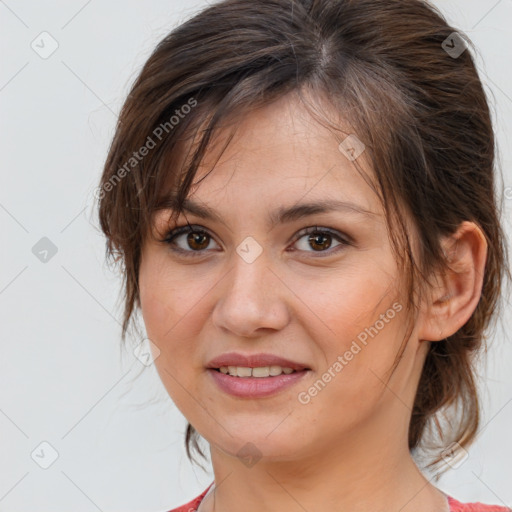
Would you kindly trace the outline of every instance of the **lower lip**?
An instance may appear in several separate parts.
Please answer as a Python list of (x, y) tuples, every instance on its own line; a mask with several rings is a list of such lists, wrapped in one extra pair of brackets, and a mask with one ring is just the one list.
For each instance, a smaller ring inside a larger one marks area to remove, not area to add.
[(216, 370), (209, 368), (207, 370), (221, 390), (234, 396), (245, 398), (259, 398), (271, 396), (292, 386), (301, 380), (310, 370), (305, 370), (288, 374), (282, 374), (278, 376), (270, 377), (234, 377)]

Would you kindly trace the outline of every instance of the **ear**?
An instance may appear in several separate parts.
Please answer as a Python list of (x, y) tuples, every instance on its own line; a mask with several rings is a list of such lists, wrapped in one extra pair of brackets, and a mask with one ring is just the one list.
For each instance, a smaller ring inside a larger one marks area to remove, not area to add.
[(437, 273), (434, 277), (436, 285), (432, 287), (426, 295), (421, 305), (418, 329), (419, 340), (439, 341), (453, 334), (467, 322), (475, 310), (480, 299), (483, 283), (483, 279), (487, 254), (487, 242), (481, 229), (474, 222), (464, 221), (453, 235), (442, 240), (442, 246), (448, 262), (448, 269), (441, 273)]

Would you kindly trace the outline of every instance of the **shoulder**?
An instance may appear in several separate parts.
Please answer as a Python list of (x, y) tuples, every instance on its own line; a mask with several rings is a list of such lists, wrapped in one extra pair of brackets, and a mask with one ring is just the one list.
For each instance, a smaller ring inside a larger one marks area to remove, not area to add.
[(213, 481), (200, 495), (188, 503), (185, 504), (171, 510), (168, 512), (196, 512), (199, 505), (202, 500), (210, 488), (213, 484)]
[(485, 504), (477, 502), (473, 503), (463, 503), (458, 501), (454, 498), (448, 495), (448, 501), (450, 509), (450, 512), (512, 512), (512, 509), (507, 507), (496, 505)]

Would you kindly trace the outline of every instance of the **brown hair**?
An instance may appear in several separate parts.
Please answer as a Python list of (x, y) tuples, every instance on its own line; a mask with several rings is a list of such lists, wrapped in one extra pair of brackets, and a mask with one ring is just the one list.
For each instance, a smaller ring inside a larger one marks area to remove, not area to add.
[[(99, 200), (99, 220), (107, 241), (106, 254), (122, 264), (125, 306), (122, 336), (124, 342), (132, 314), (140, 307), (138, 277), (143, 242), (150, 231), (153, 212), (172, 204), (164, 200), (171, 186), (177, 216), (189, 191), (196, 171), (220, 122), (236, 119), (289, 93), (309, 92), (312, 98), (326, 98), (336, 114), (349, 124), (363, 145), (375, 176), (374, 188), (382, 201), (396, 259), (403, 265), (408, 294), (407, 313), (415, 313), (414, 293), (424, 289), (433, 270), (447, 268), (440, 238), (454, 233), (462, 221), (474, 221), (482, 230), (489, 245), (481, 298), (470, 320), (453, 335), (430, 345), (417, 391), (409, 428), (409, 448), (413, 452), (423, 444), (433, 424), (445, 445), (454, 440), (464, 447), (475, 441), (480, 416), (474, 365), (499, 302), (506, 268), (507, 253), (495, 193), (495, 141), (488, 103), (468, 46), (474, 47), (466, 35), (452, 28), (436, 8), (422, 0), (224, 0), (208, 7), (169, 33), (156, 47), (136, 79), (123, 106), (101, 178)], [(418, 233), (419, 261), (414, 261), (403, 213), (411, 218)], [(188, 423), (185, 446), (191, 462), (190, 443), (203, 456), (195, 429)], [(438, 417), (449, 409), (459, 414), (446, 433)], [(327, 122), (333, 130), (344, 133), (339, 122)], [(441, 462), (442, 456), (436, 451), (429, 467)], [(196, 151), (185, 156), (186, 140)], [(411, 330), (415, 318), (409, 314)]]

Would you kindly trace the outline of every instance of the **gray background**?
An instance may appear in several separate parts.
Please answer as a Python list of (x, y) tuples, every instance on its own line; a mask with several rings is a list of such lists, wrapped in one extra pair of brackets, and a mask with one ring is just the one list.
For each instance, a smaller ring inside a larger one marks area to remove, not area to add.
[[(152, 0), (148, 2), (83, 0), (45, 2), (0, 0), (2, 64), (0, 71), (1, 168), (0, 213), (2, 240), (0, 275), (1, 354), (0, 361), (0, 511), (164, 511), (188, 501), (204, 490), (214, 477), (189, 464), (183, 446), (185, 420), (168, 397), (153, 366), (144, 368), (132, 352), (120, 350), (120, 279), (104, 264), (104, 244), (91, 203), (118, 113), (132, 81), (157, 42), (175, 26), (206, 5), (205, 1)], [(510, 428), (512, 417), (512, 347), (502, 328), (511, 322), (511, 310), (509, 305), (492, 342), (487, 364), (481, 366), (484, 426), (466, 461), (441, 479), (437, 486), (461, 500), (512, 504)], [(498, 188), (512, 187), (510, 138), (512, 117), (511, 34), (512, 0), (437, 0), (437, 4), (452, 24), (468, 33), (478, 48), (477, 62), (491, 101), (500, 150), (499, 159), (504, 179)], [(56, 51), (44, 60), (30, 45), (45, 30), (59, 43)], [(58, 251), (44, 263), (31, 250), (42, 237), (50, 239)], [(505, 215), (511, 217), (512, 188), (508, 188)], [(46, 470), (40, 466), (50, 463), (53, 449), (59, 456)]]

